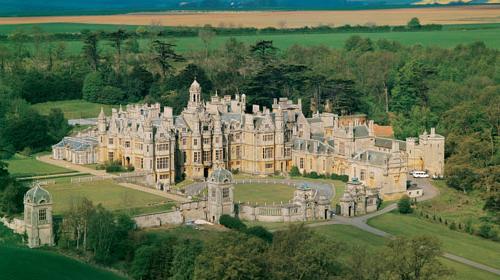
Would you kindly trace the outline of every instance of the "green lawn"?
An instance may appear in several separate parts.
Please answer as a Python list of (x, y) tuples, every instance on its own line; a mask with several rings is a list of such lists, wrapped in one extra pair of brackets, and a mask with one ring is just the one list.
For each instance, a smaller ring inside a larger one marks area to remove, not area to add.
[(368, 224), (375, 227), (395, 235), (405, 236), (422, 235), (426, 234), (437, 237), (443, 244), (443, 249), (448, 252), (495, 268), (500, 268), (500, 243), (487, 240), (474, 236), (468, 234), (450, 230), (445, 225), (435, 224), (411, 215), (403, 215), (390, 212), (387, 214), (379, 216), (369, 220)]
[(282, 202), (287, 204), (293, 197), (294, 187), (283, 184), (265, 184), (256, 183), (254, 184), (234, 184), (234, 201), (249, 202), (253, 204), (257, 203), (262, 205), (266, 203), (270, 204), (274, 203), (279, 204)]
[(20, 236), (14, 234), (0, 223), (0, 279), (5, 280), (52, 279), (56, 280), (63, 279), (97, 279), (126, 279), (111, 272), (103, 270), (53, 252), (39, 249), (29, 249), (20, 243)]
[[(333, 240), (348, 243), (346, 244), (361, 246), (366, 248), (370, 251), (375, 251), (385, 245), (388, 240), (348, 225), (329, 225), (314, 228), (314, 230), (321, 235)], [(473, 279), (478, 280), (486, 280), (495, 279), (494, 275), (444, 258), (439, 259), (449, 268), (453, 269), (456, 273), (450, 278), (456, 280), (469, 280)]]
[(97, 118), (102, 106), (107, 116), (111, 114), (112, 105), (108, 105), (88, 102), (83, 100), (68, 100), (66, 101), (57, 101), (49, 102), (34, 104), (33, 108), (37, 110), (40, 114), (44, 115), (48, 115), (52, 108), (60, 108), (64, 114), (67, 119), (90, 118)]
[(104, 207), (110, 210), (127, 212), (131, 214), (139, 214), (170, 210), (174, 203), (163, 197), (123, 187), (109, 180), (95, 182), (77, 183), (73, 184), (56, 181), (56, 184), (46, 186), (46, 189), (52, 194), (54, 202), (54, 214), (60, 214), (69, 209), (72, 201), (81, 197), (85, 197), (97, 204), (101, 203)]
[(15, 154), (11, 159), (5, 161), (8, 165), (8, 169), (10, 174), (16, 177), (25, 177), (46, 175), (75, 172), (76, 171), (57, 166), (48, 164), (37, 160), (34, 156), (24, 156), (19, 154)]

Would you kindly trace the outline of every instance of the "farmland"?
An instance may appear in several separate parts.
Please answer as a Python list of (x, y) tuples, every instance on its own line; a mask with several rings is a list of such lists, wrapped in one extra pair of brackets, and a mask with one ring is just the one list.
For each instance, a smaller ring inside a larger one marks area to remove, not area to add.
[(134, 25), (148, 25), (153, 21), (168, 26), (201, 26), (208, 24), (215, 26), (250, 27), (262, 28), (271, 26), (276, 27), (295, 27), (325, 25), (333, 25), (337, 26), (346, 24), (355, 25), (375, 24), (380, 25), (404, 25), (411, 17), (419, 17), (425, 25), (430, 23), (441, 24), (466, 24), (475, 23), (498, 22), (498, 14), (500, 7), (493, 6), (469, 6), (447, 7), (390, 9), (358, 10), (287, 11), (263, 11), (241, 12), (199, 12), (195, 11), (189, 12), (141, 13), (114, 15), (31, 17), (8, 17), (0, 18), (0, 24), (47, 23), (80, 23), (103, 24)]

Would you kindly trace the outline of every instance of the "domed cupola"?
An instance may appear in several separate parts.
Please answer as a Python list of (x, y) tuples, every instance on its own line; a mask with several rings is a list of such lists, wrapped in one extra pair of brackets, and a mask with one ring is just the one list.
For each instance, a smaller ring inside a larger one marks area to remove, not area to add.
[(209, 182), (218, 183), (228, 184), (233, 182), (233, 177), (231, 172), (225, 169), (218, 169), (214, 171), (213, 171), (209, 178)]
[(24, 197), (24, 203), (39, 205), (40, 204), (48, 204), (52, 203), (52, 198), (49, 192), (43, 188), (42, 188), (38, 182), (35, 182), (30, 190), (27, 191)]

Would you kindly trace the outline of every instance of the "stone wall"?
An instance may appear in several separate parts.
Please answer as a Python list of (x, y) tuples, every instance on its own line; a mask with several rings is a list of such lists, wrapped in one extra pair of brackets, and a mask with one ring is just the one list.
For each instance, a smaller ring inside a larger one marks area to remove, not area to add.
[[(296, 207), (283, 206), (279, 205), (275, 206), (254, 206), (250, 205), (240, 204), (239, 209), (239, 218), (243, 220), (253, 221), (270, 222), (286, 222), (303, 221), (307, 220), (304, 216), (303, 212), (300, 208)], [(313, 219), (311, 216), (309, 219)], [(294, 213), (294, 208), (296, 210)]]
[(167, 224), (183, 224), (183, 217), (180, 210), (175, 211), (167, 212), (162, 212), (150, 214), (146, 214), (133, 217), (134, 220), (138, 228), (145, 228), (158, 227)]
[(24, 220), (19, 219), (15, 218), (11, 220), (5, 217), (1, 217), (0, 220), (6, 227), (14, 231), (15, 233), (20, 234), (24, 234), (25, 230), (25, 225)]

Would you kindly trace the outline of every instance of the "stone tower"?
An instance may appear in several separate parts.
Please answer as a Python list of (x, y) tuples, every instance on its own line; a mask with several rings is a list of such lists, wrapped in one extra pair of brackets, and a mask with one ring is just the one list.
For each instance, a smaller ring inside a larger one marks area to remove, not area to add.
[(191, 85), (189, 90), (190, 96), (188, 104), (188, 108), (192, 108), (194, 109), (198, 108), (202, 106), (201, 91), (201, 87), (199, 83), (195, 79)]
[(234, 211), (233, 180), (231, 172), (225, 169), (216, 169), (210, 176), (208, 180), (208, 221), (215, 223), (219, 223), (220, 216), (224, 214), (234, 216)]
[(54, 243), (52, 213), (52, 198), (49, 192), (41, 187), (39, 183), (36, 182), (30, 190), (24, 195), (24, 216), (25, 228), (28, 238), (28, 245), (31, 249), (45, 245), (52, 246)]
[(107, 159), (106, 156), (107, 148), (106, 150), (107, 145), (107, 141), (108, 141), (106, 136), (107, 130), (106, 116), (102, 107), (101, 106), (101, 110), (98, 116), (97, 126), (98, 128), (98, 137), (99, 149), (98, 160), (102, 162), (103, 162)]

